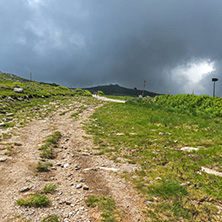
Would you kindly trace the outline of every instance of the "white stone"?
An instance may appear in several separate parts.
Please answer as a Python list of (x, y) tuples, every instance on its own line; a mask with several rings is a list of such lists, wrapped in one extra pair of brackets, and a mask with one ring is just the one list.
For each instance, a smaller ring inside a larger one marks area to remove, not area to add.
[(82, 184), (77, 184), (76, 187), (76, 189), (78, 189), (82, 188)]
[(4, 162), (8, 159), (6, 157), (0, 157), (0, 162)]
[(69, 163), (65, 163), (67, 164), (64, 164), (64, 168), (67, 168), (69, 165)]
[(124, 133), (116, 133), (116, 135), (121, 136), (119, 135), (124, 135)]
[(109, 171), (118, 172), (119, 170), (120, 169), (113, 168), (103, 167), (99, 167), (99, 169)]
[(14, 88), (14, 92), (19, 93), (24, 93), (24, 92), (23, 88)]
[(220, 172), (213, 170), (209, 168), (203, 167), (201, 167), (201, 171), (205, 172), (209, 174), (212, 174), (216, 176), (222, 177), (222, 172)]
[(200, 148), (188, 147), (184, 147), (180, 149), (183, 151), (185, 151), (189, 152), (194, 151), (198, 151), (199, 149)]

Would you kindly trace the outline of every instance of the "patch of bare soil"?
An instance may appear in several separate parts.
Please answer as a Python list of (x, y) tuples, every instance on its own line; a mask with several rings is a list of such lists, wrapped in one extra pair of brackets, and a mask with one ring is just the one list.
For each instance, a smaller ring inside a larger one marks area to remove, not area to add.
[[(54, 214), (58, 215), (63, 221), (82, 221), (101, 221), (100, 212), (95, 208), (88, 208), (84, 201), (89, 195), (101, 195), (114, 198), (116, 202), (117, 208), (121, 213), (120, 220), (129, 222), (140, 221), (145, 221), (141, 212), (145, 209), (144, 199), (135, 191), (131, 183), (127, 181), (120, 176), (123, 171), (132, 171), (136, 167), (129, 164), (115, 163), (104, 156), (94, 155), (92, 149), (94, 145), (91, 139), (85, 139), (86, 135), (85, 131), (82, 129), (82, 125), (94, 111), (96, 107), (92, 105), (88, 105), (87, 109), (79, 115), (79, 119), (70, 118), (70, 115), (76, 111), (71, 111), (69, 105), (62, 110), (69, 110), (65, 115), (60, 116), (58, 110), (55, 115), (42, 120), (34, 120), (28, 125), (23, 128), (14, 130), (12, 138), (2, 142), (14, 144), (12, 156), (0, 162), (0, 221), (20, 221), (29, 220), (34, 222), (40, 221), (49, 215)], [(56, 130), (60, 131), (62, 135), (60, 142), (59, 147), (55, 149), (57, 155), (56, 159), (50, 160), (53, 165), (49, 172), (41, 173), (37, 173), (35, 168), (40, 158), (39, 156), (40, 152), (38, 149), (46, 137)], [(16, 204), (16, 200), (23, 198), (32, 193), (41, 191), (43, 187), (48, 184), (57, 184), (56, 193), (47, 195), (51, 201), (51, 205), (46, 208), (29, 208), (21, 207)]]

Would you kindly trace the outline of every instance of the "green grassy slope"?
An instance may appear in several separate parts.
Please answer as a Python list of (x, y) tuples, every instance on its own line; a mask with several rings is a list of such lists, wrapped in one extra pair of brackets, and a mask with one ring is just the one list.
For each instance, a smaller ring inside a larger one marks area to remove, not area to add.
[(135, 99), (128, 101), (129, 102), (127, 103), (140, 105), (150, 107), (148, 106), (156, 105), (161, 107), (169, 111), (181, 113), (185, 113), (189, 115), (193, 115), (195, 116), (199, 115), (216, 116), (221, 117), (222, 115), (222, 98), (218, 97), (213, 97), (206, 95), (199, 96), (187, 94), (179, 94), (174, 96), (170, 95), (165, 95), (157, 96), (153, 98), (150, 97)]
[[(146, 98), (142, 101), (137, 102), (130, 102), (126, 104), (108, 104), (97, 110), (88, 126), (88, 132), (94, 135), (94, 140), (98, 147), (98, 154), (101, 155), (105, 154), (115, 161), (120, 162), (128, 162), (137, 166), (137, 170), (131, 173), (125, 172), (124, 176), (132, 181), (136, 187), (147, 199), (147, 209), (144, 209), (145, 214), (154, 221), (218, 221), (218, 208), (222, 205), (222, 178), (217, 176), (211, 175), (201, 171), (201, 167), (207, 167), (222, 173), (222, 118), (211, 115), (186, 113), (175, 112), (172, 106), (162, 106), (158, 103), (146, 104)], [(188, 152), (180, 149), (184, 147), (192, 147), (199, 149)]]
[[(92, 94), (88, 92), (90, 91), (75, 89), (77, 90), (72, 90), (66, 87), (61, 86), (54, 84), (39, 83), (34, 81), (30, 81), (19, 77), (15, 75), (3, 73), (0, 72), (0, 94), (1, 98), (6, 98), (4, 97), (9, 96), (16, 99), (16, 98), (20, 97), (27, 98), (48, 97), (56, 95), (75, 95), (79, 93), (81, 94), (84, 93), (84, 95), (90, 95)], [(24, 93), (16, 93), (12, 90), (15, 88), (22, 88), (24, 89)]]
[[(93, 96), (90, 92), (86, 90), (78, 89), (72, 90), (68, 88), (54, 84), (40, 83), (34, 81), (30, 81), (11, 74), (8, 74), (0, 72), (0, 123), (3, 123), (1, 127), (11, 127), (20, 122), (21, 126), (27, 119), (27, 118), (31, 118), (36, 115), (41, 115), (40, 110), (44, 110), (44, 115), (47, 115), (54, 108), (52, 104), (49, 108), (48, 104), (56, 100), (61, 100), (61, 102), (67, 98), (71, 96)], [(24, 92), (20, 93), (14, 92), (14, 88), (22, 88)]]

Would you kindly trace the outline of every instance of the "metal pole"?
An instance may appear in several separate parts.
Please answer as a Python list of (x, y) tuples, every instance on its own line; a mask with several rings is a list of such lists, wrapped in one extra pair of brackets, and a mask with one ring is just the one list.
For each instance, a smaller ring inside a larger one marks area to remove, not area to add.
[(30, 69), (30, 81), (32, 81), (32, 73)]
[(212, 78), (213, 84), (213, 97), (215, 97), (215, 82), (218, 81), (218, 78)]
[(136, 97), (138, 97), (137, 92), (137, 88), (135, 87), (134, 89), (136, 93)]
[(215, 97), (215, 80), (213, 83), (213, 97)]
[(146, 96), (144, 94), (145, 88), (146, 80), (144, 80), (144, 84), (142, 97)]

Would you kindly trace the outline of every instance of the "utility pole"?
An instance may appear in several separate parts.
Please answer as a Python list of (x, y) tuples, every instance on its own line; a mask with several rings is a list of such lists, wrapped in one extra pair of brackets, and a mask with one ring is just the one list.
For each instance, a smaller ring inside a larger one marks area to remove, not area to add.
[(32, 73), (30, 69), (30, 83), (32, 80)]
[(136, 93), (136, 97), (138, 97), (137, 88), (135, 87), (134, 89)]
[(142, 97), (146, 96), (145, 95), (144, 93), (145, 89), (146, 80), (144, 80), (144, 84)]
[(215, 82), (219, 81), (218, 80), (218, 78), (212, 78), (213, 84), (213, 97), (215, 97)]

